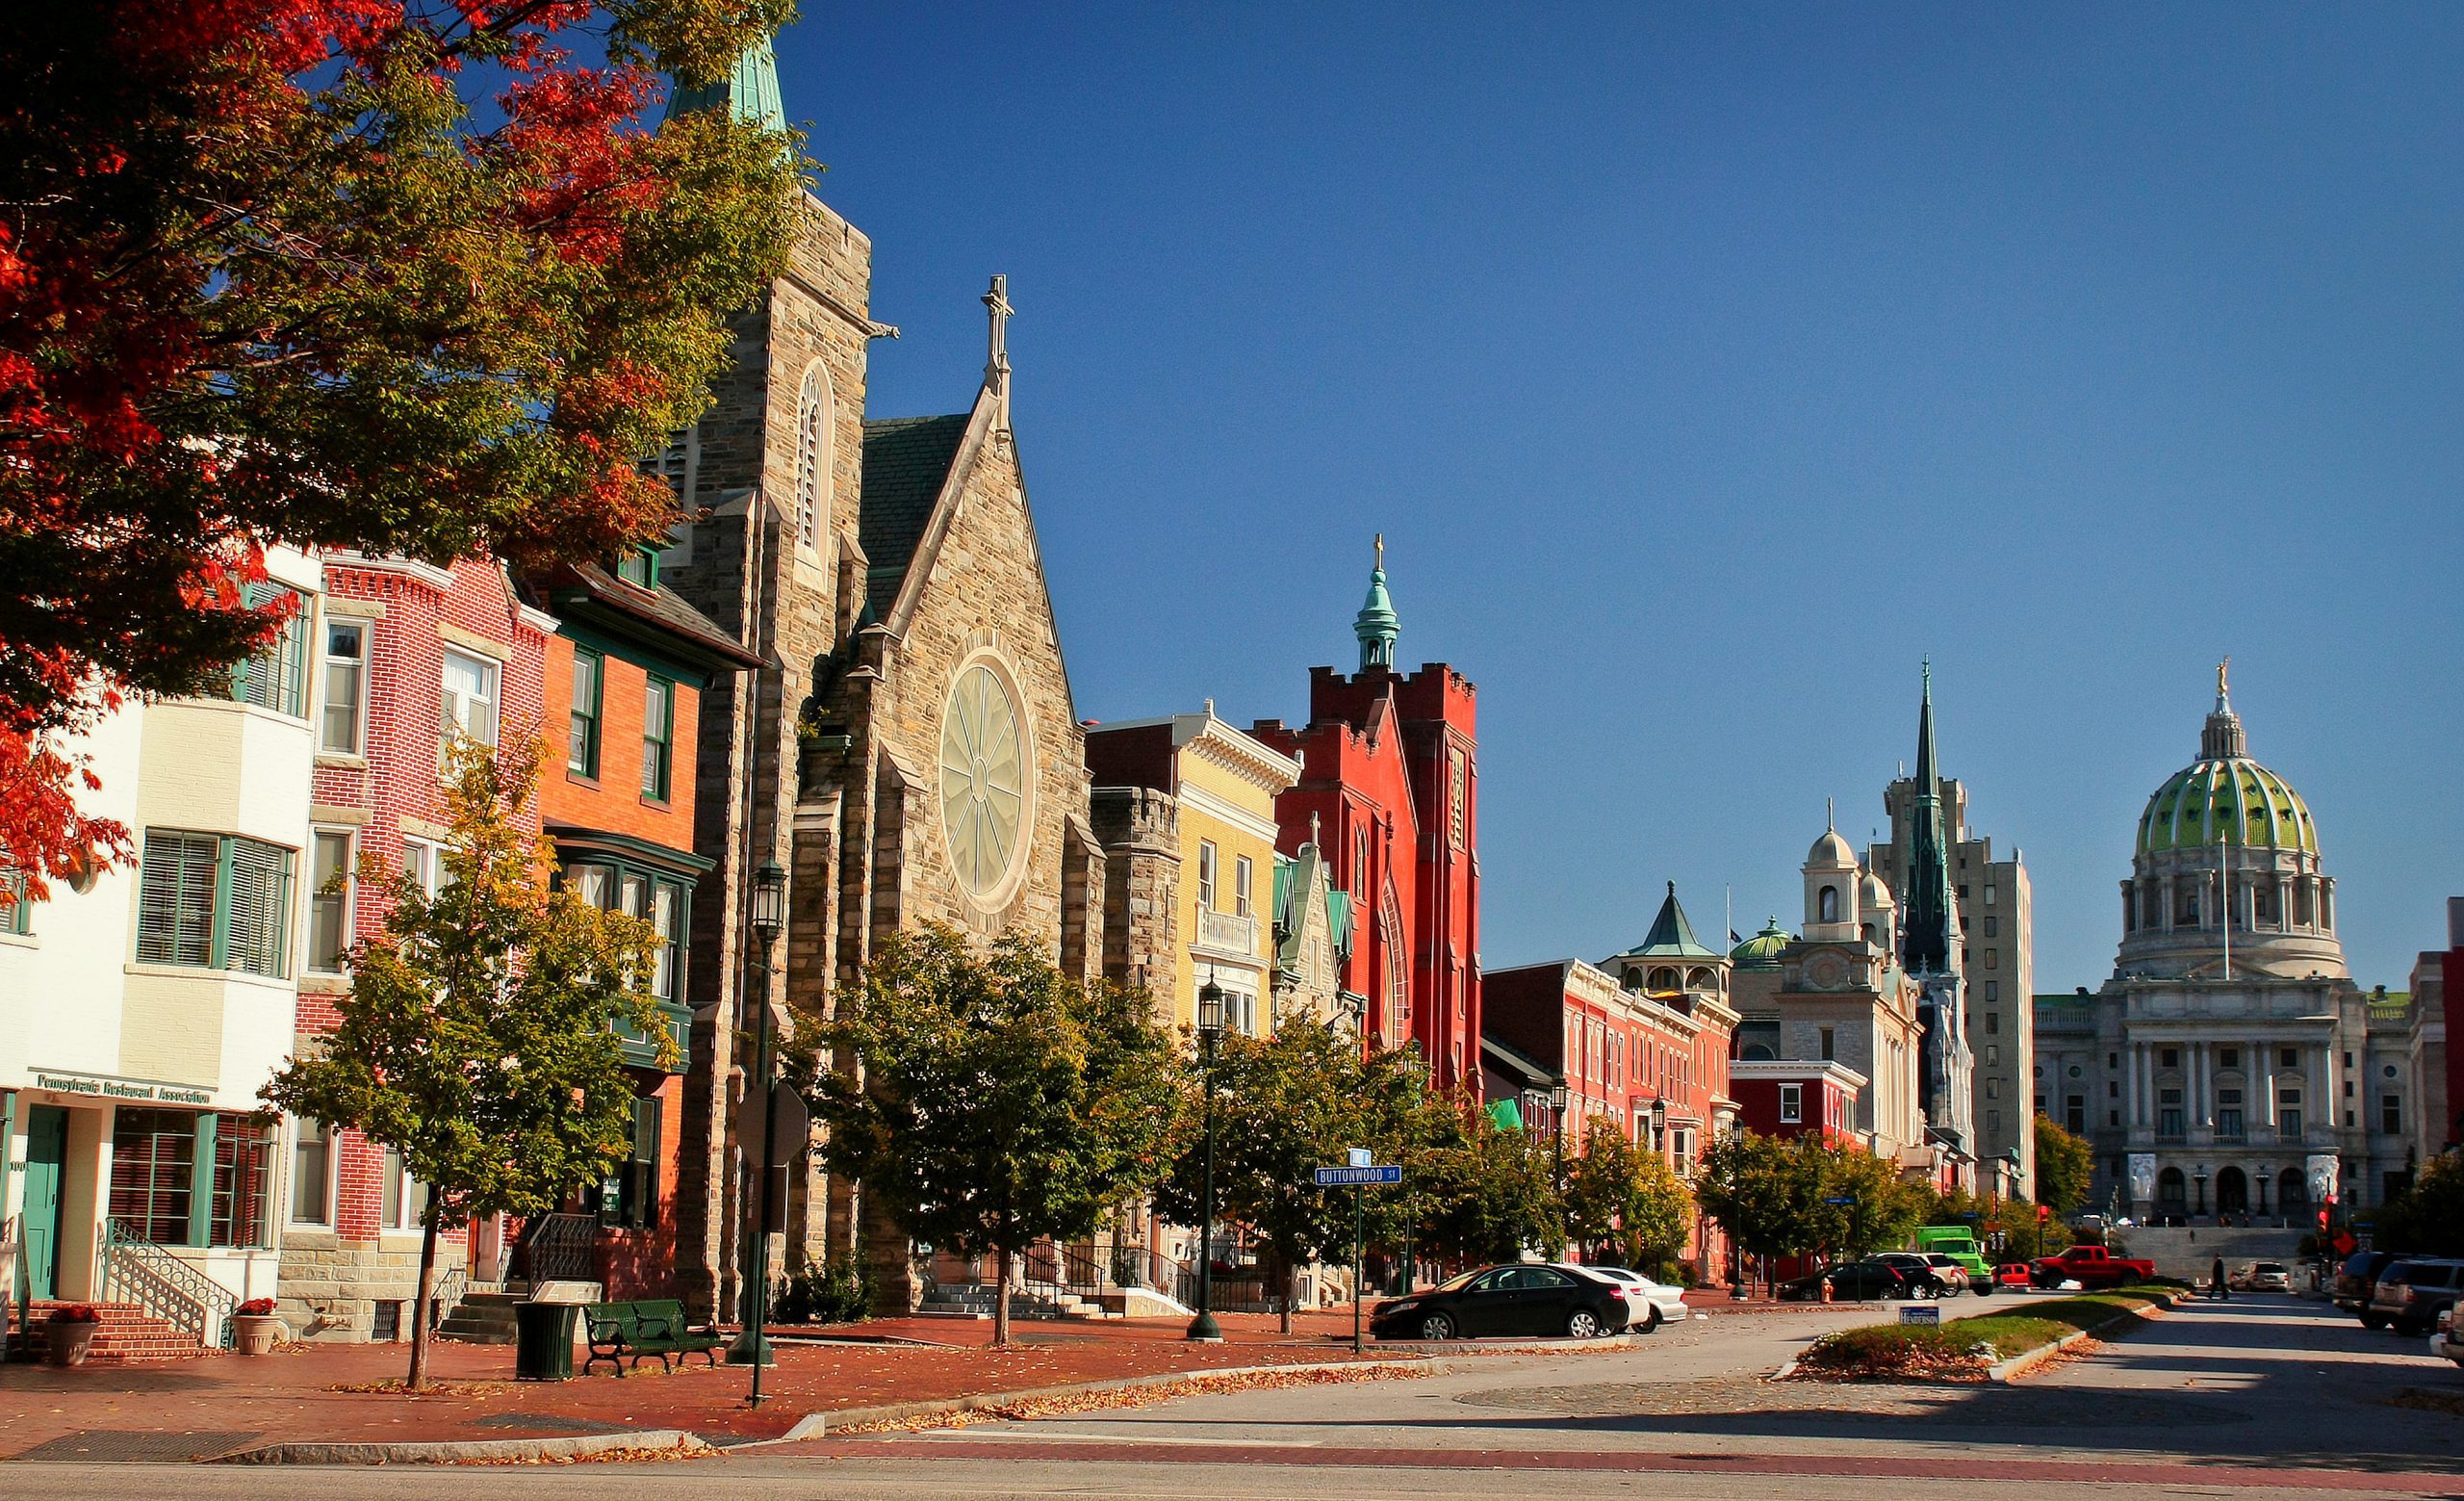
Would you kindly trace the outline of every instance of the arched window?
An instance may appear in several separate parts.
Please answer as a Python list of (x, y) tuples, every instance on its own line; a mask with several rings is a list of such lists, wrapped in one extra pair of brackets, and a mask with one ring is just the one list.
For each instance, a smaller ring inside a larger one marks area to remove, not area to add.
[(1839, 921), (1839, 892), (1837, 886), (1826, 885), (1819, 889), (1817, 899), (1817, 921), (1831, 923)]
[(1743, 1056), (1746, 1061), (1772, 1061), (1776, 1055), (1770, 1047), (1759, 1043), (1748, 1045), (1744, 1049)]
[(1710, 970), (1707, 968), (1698, 967), (1689, 970), (1686, 977), (1686, 989), (1691, 990), (1708, 990), (1712, 983)]
[(1650, 989), (1656, 992), (1668, 992), (1678, 989), (1678, 971), (1673, 968), (1661, 967), (1651, 970), (1648, 983)]
[(808, 551), (816, 550), (828, 520), (831, 499), (831, 436), (833, 391), (825, 366), (817, 360), (805, 375), (797, 408), (794, 526), (797, 547)]

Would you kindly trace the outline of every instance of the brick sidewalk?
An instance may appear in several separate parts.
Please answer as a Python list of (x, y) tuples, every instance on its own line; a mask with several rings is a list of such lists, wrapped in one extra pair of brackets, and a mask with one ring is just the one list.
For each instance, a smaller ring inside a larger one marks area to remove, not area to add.
[[(677, 1428), (717, 1438), (776, 1438), (810, 1411), (1014, 1391), (1080, 1382), (1261, 1365), (1349, 1359), (1349, 1313), (1296, 1316), (1295, 1333), (1283, 1336), (1270, 1315), (1221, 1315), (1225, 1343), (1200, 1346), (1183, 1340), (1184, 1320), (1133, 1320), (1092, 1325), (1019, 1321), (1010, 1350), (990, 1350), (990, 1321), (913, 1318), (824, 1331), (774, 1329), (780, 1362), (763, 1375), (767, 1404), (757, 1413), (743, 1406), (751, 1371), (699, 1363), (663, 1376), (654, 1362), (624, 1380), (602, 1374), (566, 1383), (514, 1383), (512, 1348), (439, 1342), (431, 1350), (430, 1380), (463, 1388), (415, 1397), (336, 1389), (400, 1379), (407, 1367), (408, 1350), (401, 1345), (307, 1345), (261, 1358), (213, 1357), (167, 1363), (63, 1369), (24, 1364), (0, 1365), (0, 1456), (13, 1457), (56, 1439), (102, 1433), (97, 1449), (128, 1447), (128, 1435), (201, 1435), (195, 1452), (221, 1452), (266, 1442), (412, 1442), (493, 1439)], [(804, 1344), (786, 1341), (814, 1337), (868, 1342)], [(1370, 1359), (1398, 1358), (1372, 1348)]]

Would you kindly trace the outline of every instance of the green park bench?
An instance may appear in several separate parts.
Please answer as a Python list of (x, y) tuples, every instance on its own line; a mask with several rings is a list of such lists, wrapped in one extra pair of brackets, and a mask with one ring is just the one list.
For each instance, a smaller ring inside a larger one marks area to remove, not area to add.
[(663, 1370), (672, 1369), (672, 1361), (693, 1353), (703, 1353), (710, 1366), (717, 1364), (717, 1353), (726, 1341), (719, 1333), (689, 1330), (682, 1304), (673, 1299), (585, 1305), (581, 1310), (590, 1353), (581, 1369), (584, 1376), (603, 1359), (614, 1365), (620, 1378), (646, 1357), (658, 1357)]

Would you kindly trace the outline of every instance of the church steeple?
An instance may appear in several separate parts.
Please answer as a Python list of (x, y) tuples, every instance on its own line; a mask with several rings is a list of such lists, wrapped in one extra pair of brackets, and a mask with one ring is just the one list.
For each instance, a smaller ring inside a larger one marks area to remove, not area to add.
[(744, 51), (730, 71), (711, 84), (688, 87), (680, 85), (671, 96), (666, 117), (706, 110), (726, 109), (735, 119), (782, 134), (786, 128), (772, 37), (765, 33)]
[(1915, 808), (1902, 925), (1901, 958), (1911, 971), (1938, 972), (1947, 970), (1952, 921), (1949, 861), (1943, 826), (1931, 690), (1930, 660), (1925, 660), (1917, 757), (1914, 774)]
[(1384, 568), (1382, 532), (1375, 539), (1375, 560), (1365, 603), (1355, 618), (1355, 634), (1360, 645), (1360, 666), (1364, 670), (1373, 667), (1393, 669), (1400, 622), (1388, 594)]

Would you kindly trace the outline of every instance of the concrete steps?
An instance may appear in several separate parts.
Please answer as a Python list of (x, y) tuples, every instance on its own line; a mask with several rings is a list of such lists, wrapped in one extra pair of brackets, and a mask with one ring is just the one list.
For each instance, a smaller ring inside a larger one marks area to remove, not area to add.
[(516, 1342), (517, 1321), (514, 1307), (527, 1302), (588, 1304), (603, 1301), (603, 1283), (562, 1281), (544, 1283), (534, 1290), (520, 1281), (508, 1283), (503, 1290), (475, 1290), (464, 1294), (438, 1330), (440, 1337), (475, 1344), (509, 1345)]
[[(88, 1359), (90, 1362), (147, 1362), (190, 1359), (216, 1352), (202, 1347), (193, 1337), (134, 1304), (91, 1304), (101, 1316), (95, 1339)], [(38, 1360), (45, 1359), (49, 1341), (45, 1327), (53, 1309), (67, 1305), (67, 1299), (35, 1302), (27, 1312), (25, 1333), (19, 1333), (13, 1324), (9, 1353), (12, 1359)]]

